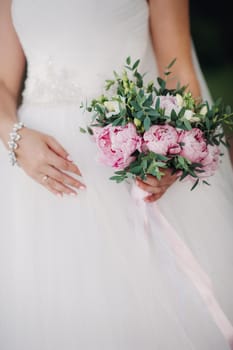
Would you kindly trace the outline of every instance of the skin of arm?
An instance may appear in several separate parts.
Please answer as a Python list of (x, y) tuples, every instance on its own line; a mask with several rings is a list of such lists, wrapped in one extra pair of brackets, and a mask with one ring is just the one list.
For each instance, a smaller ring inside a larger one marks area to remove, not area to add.
[(23, 51), (20, 44), (14, 29), (13, 26), (9, 9), (11, 4), (11, 2), (7, 0), (1, 0), (0, 7), (0, 137), (5, 145), (7, 144), (8, 135), (12, 128), (12, 126), (17, 120), (16, 112), (17, 108), (17, 103), (20, 91), (22, 81), (25, 69), (26, 62)]
[[(175, 77), (168, 81), (168, 87), (172, 88), (175, 87), (178, 81), (183, 85), (188, 85), (188, 89), (196, 98), (200, 98), (201, 94), (199, 83), (197, 78), (192, 60), (191, 38), (190, 31), (189, 8), (189, 0), (148, 0), (149, 12), (150, 29), (153, 47), (156, 59), (159, 75), (163, 77), (163, 73), (167, 65), (176, 57), (176, 62), (172, 69), (172, 76)], [(159, 199), (166, 191), (177, 179), (175, 175), (171, 176), (171, 171), (167, 169), (163, 177), (159, 182), (155, 177), (148, 175), (147, 180), (143, 181), (141, 179), (137, 179), (136, 184), (142, 189), (150, 193), (150, 194), (143, 199), (148, 202), (153, 202)]]

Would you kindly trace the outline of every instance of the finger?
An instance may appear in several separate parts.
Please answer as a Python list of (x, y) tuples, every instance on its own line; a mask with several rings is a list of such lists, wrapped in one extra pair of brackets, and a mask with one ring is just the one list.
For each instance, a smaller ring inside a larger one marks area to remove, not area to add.
[(55, 195), (61, 197), (63, 196), (63, 193), (57, 190), (52, 187), (51, 187), (47, 184), (47, 180), (42, 179), (44, 178), (43, 174), (40, 174), (40, 177), (36, 179), (36, 178), (34, 179), (42, 185), (48, 190)]
[(138, 187), (147, 192), (152, 193), (160, 193), (162, 190), (161, 186), (152, 186), (142, 181), (137, 179), (136, 182), (136, 183), (138, 186)]
[(163, 193), (157, 194), (153, 194), (144, 198), (144, 201), (150, 203), (154, 202), (161, 198), (164, 194), (164, 191)]
[(77, 194), (77, 192), (67, 186), (66, 186), (60, 182), (51, 177), (47, 177), (49, 178), (45, 181), (43, 183), (45, 187), (51, 189), (53, 191), (58, 192), (62, 194), (64, 194), (76, 196)]
[(57, 169), (52, 166), (49, 166), (45, 172), (47, 175), (53, 178), (57, 181), (65, 185), (68, 185), (74, 187), (78, 189), (83, 189), (87, 187), (84, 184), (72, 177), (67, 174), (64, 173)]
[(51, 165), (60, 170), (60, 169), (65, 171), (72, 172), (80, 176), (82, 176), (80, 171), (78, 167), (72, 162), (68, 160), (66, 160), (60, 157), (53, 152), (50, 152), (48, 156), (48, 161), (50, 166)]
[(52, 150), (58, 155), (65, 159), (67, 159), (68, 156), (69, 158), (69, 155), (67, 151), (58, 143), (56, 139), (50, 136), (46, 139), (47, 143), (47, 144), (51, 150)]
[(165, 169), (165, 175), (162, 179), (163, 181), (163, 178), (165, 182), (170, 183), (174, 183), (180, 175), (180, 172), (178, 172), (172, 173), (174, 172), (170, 169)]
[(152, 186), (160, 186), (161, 182), (161, 180), (158, 180), (156, 177), (149, 174), (148, 173), (145, 180), (143, 180), (139, 177), (137, 177), (137, 181), (138, 180), (144, 183), (145, 184)]
[[(170, 168), (169, 171), (170, 172), (163, 172), (165, 173), (159, 181), (155, 176), (148, 174), (146, 180), (143, 180), (143, 182), (152, 186), (158, 186), (156, 187), (165, 186), (169, 186), (176, 180), (176, 176), (172, 175), (171, 176)], [(164, 169), (167, 170), (169, 170), (168, 169)]]

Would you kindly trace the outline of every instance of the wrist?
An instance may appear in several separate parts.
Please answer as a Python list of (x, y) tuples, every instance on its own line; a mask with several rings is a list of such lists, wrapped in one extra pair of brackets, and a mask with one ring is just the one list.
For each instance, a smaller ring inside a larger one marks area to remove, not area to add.
[(18, 166), (16, 151), (17, 150), (19, 146), (18, 143), (21, 138), (22, 137), (20, 132), (24, 127), (24, 126), (23, 122), (19, 122), (14, 124), (12, 130), (9, 135), (9, 139), (8, 144), (9, 150), (8, 155), (9, 153), (9, 159), (12, 166), (14, 166), (16, 163)]
[(168, 81), (167, 86), (170, 88), (176, 88), (178, 82), (182, 86), (187, 86), (186, 92), (187, 91), (191, 92), (194, 98), (200, 98), (201, 96), (201, 91), (199, 82), (197, 78), (197, 76), (194, 70), (190, 67), (191, 68), (186, 68), (180, 70), (178, 69), (173, 72), (172, 71), (171, 77)]
[(0, 134), (0, 138), (2, 141), (4, 145), (8, 150), (9, 148), (8, 143), (9, 139), (9, 135), (12, 131), (14, 124), (18, 122), (18, 121), (15, 117), (15, 119), (8, 120), (3, 123), (1, 123)]

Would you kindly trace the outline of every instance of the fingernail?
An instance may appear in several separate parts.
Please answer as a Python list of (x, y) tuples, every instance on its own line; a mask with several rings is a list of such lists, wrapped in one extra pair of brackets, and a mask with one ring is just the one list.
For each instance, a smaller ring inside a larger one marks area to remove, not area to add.
[(79, 187), (79, 188), (83, 190), (84, 189), (87, 187), (83, 185)]
[(56, 197), (63, 198), (63, 195), (60, 193), (55, 194), (58, 196)]
[(71, 192), (70, 195), (74, 197), (77, 196), (77, 193), (73, 192)]
[(73, 161), (70, 155), (69, 155), (65, 158), (68, 158), (66, 159), (72, 162)]

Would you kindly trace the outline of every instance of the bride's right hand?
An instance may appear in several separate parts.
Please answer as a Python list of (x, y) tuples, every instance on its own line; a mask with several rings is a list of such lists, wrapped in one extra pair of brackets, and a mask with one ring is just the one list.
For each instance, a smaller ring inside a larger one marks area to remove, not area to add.
[(73, 189), (84, 189), (86, 186), (70, 174), (65, 173), (68, 172), (81, 176), (82, 176), (78, 167), (69, 159), (69, 155), (65, 149), (51, 136), (29, 128), (25, 127), (19, 131), (21, 138), (18, 142), (18, 147), (15, 152), (17, 157), (17, 161), (21, 168), (31, 177), (50, 191), (56, 195), (64, 196), (62, 194), (77, 195), (77, 192)]

